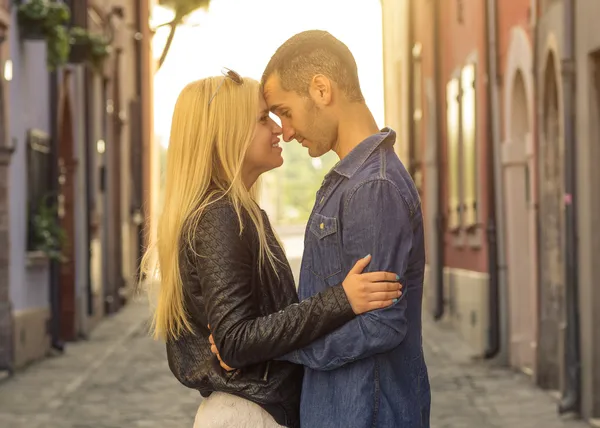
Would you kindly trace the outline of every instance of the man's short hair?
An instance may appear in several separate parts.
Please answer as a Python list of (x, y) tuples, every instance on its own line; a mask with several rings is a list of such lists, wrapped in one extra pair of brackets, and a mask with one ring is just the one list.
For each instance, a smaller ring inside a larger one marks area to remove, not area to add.
[(310, 82), (315, 75), (321, 74), (336, 82), (339, 87), (350, 100), (356, 102), (363, 102), (364, 100), (360, 87), (356, 62), (352, 54), (346, 45), (328, 32), (320, 30), (309, 30), (294, 35), (280, 46), (270, 60), (262, 76), (262, 85), (275, 73), (279, 76), (282, 89), (295, 92), (301, 95), (307, 95)]

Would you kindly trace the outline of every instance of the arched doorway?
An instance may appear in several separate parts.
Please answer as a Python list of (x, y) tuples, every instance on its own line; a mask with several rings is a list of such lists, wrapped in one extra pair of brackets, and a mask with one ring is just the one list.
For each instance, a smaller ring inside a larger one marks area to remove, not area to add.
[(531, 137), (531, 126), (529, 114), (530, 101), (526, 89), (525, 80), (522, 70), (518, 70), (509, 84), (510, 126), (508, 130), (508, 139), (503, 146), (503, 163), (507, 244), (506, 251), (509, 304), (509, 312), (510, 362), (512, 366), (520, 369), (529, 374), (533, 373), (535, 364), (536, 328), (536, 304), (537, 294), (533, 274), (535, 259), (532, 253), (533, 243), (532, 226), (530, 220), (533, 211), (532, 194), (532, 169), (530, 165), (531, 152), (529, 148)]
[(547, 59), (543, 78), (540, 132), (539, 162), (540, 184), (539, 190), (540, 252), (540, 309), (539, 332), (540, 341), (538, 357), (538, 381), (541, 387), (558, 390), (560, 375), (559, 353), (560, 345), (560, 322), (564, 304), (564, 216), (563, 141), (561, 128), (557, 62), (555, 54), (550, 52)]
[(77, 334), (76, 317), (77, 308), (75, 272), (76, 268), (75, 256), (75, 181), (76, 162), (74, 153), (73, 117), (71, 103), (70, 90), (71, 74), (70, 70), (65, 70), (60, 87), (60, 94), (58, 110), (58, 125), (59, 137), (58, 145), (59, 191), (58, 197), (59, 205), (59, 215), (61, 226), (66, 231), (66, 241), (63, 251), (64, 260), (60, 265), (59, 279), (60, 293), (60, 331), (61, 339), (68, 341), (76, 339)]

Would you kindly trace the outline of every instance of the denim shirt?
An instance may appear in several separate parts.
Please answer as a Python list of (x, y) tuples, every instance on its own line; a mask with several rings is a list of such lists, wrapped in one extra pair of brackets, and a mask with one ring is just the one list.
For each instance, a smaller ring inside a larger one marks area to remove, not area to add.
[(430, 390), (427, 370), (423, 355), (421, 315), (425, 260), (424, 239), (420, 199), (412, 179), (394, 151), (395, 132), (387, 128), (362, 142), (327, 174), (317, 195), (316, 203), (310, 216), (304, 242), (304, 252), (300, 275), (299, 296), (302, 300), (342, 281), (358, 259), (371, 253), (373, 259), (365, 271), (388, 271), (398, 273), (403, 285), (403, 296), (390, 307), (360, 315), (344, 326), (304, 348), (279, 358), (305, 366), (301, 405), (301, 427), (306, 428), (365, 428), (370, 427), (393, 428), (429, 428)]

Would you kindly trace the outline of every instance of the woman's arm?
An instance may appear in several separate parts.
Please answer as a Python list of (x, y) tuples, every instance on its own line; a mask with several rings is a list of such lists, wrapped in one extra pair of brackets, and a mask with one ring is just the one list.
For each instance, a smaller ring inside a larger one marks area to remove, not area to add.
[(193, 295), (203, 295), (208, 321), (222, 360), (231, 367), (240, 368), (272, 359), (304, 346), (337, 328), (356, 316), (341, 284), (330, 288), (298, 304), (293, 304), (281, 311), (267, 316), (261, 316), (255, 304), (251, 284), (253, 276), (253, 252), (239, 232), (239, 221), (233, 208), (229, 206), (211, 207), (204, 213), (195, 237), (194, 259), (195, 279), (194, 284), (184, 284), (191, 290)]
[(398, 283), (396, 274), (380, 272), (360, 274), (369, 261), (358, 262), (342, 284), (331, 287), (300, 303), (293, 304), (278, 312), (267, 316), (261, 316), (254, 302), (252, 286), (253, 264), (253, 251), (239, 232), (239, 222), (236, 214), (231, 206), (213, 207), (205, 213), (195, 239), (195, 281), (188, 285), (194, 295), (203, 297), (214, 342), (220, 353), (220, 358), (227, 366), (239, 368), (273, 359), (292, 351), (301, 348), (352, 320), (357, 314), (391, 305), (393, 299), (400, 296)]

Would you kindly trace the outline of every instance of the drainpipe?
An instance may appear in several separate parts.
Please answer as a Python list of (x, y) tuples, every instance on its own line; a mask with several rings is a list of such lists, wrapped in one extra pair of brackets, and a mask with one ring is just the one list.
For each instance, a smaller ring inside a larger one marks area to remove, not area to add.
[(408, 172), (414, 179), (415, 173), (415, 143), (414, 139), (415, 135), (414, 112), (414, 67), (415, 58), (412, 54), (415, 41), (414, 31), (413, 14), (415, 9), (414, 0), (408, 0), (408, 10), (407, 12), (409, 17), (408, 22), (408, 52), (407, 54), (410, 59), (408, 63), (408, 107), (407, 111), (408, 139), (408, 160)]
[(562, 398), (558, 407), (558, 413), (579, 412), (581, 399), (580, 374), (578, 281), (577, 227), (576, 192), (576, 142), (575, 113), (576, 85), (574, 21), (575, 21), (574, 0), (564, 0), (564, 53), (561, 66), (562, 72), (564, 125), (565, 211), (565, 255), (566, 315), (565, 344), (563, 357), (564, 371)]
[[(85, 301), (81, 310), (84, 310), (86, 323), (89, 317), (93, 315), (93, 297), (91, 267), (91, 247), (92, 249), (90, 215), (91, 209), (90, 200), (93, 196), (92, 183), (90, 177), (91, 171), (90, 154), (92, 145), (91, 138), (91, 134), (92, 124), (90, 120), (90, 116), (92, 87), (92, 80), (90, 77), (90, 73), (85, 65), (81, 65), (76, 75), (77, 80), (82, 79), (82, 84), (78, 87), (83, 88), (80, 99), (84, 100), (84, 107), (80, 113), (82, 118), (84, 142), (83, 146), (84, 150), (79, 160), (79, 172), (84, 178), (84, 188), (83, 193), (85, 209), (83, 222), (85, 227), (84, 240), (86, 251), (82, 256), (85, 260)], [(88, 0), (70, 0), (68, 3), (71, 9), (71, 25), (88, 29)], [(84, 324), (78, 333), (81, 337), (86, 338), (88, 333), (87, 328)]]
[(435, 0), (432, 5), (433, 18), (434, 68), (434, 94), (436, 109), (436, 146), (437, 188), (438, 209), (436, 215), (436, 252), (437, 266), (433, 267), (436, 271), (435, 298), (435, 303), (433, 316), (436, 321), (441, 319), (444, 314), (444, 270), (445, 228), (443, 212), (443, 191), (445, 183), (443, 172), (443, 155), (442, 132), (445, 101), (442, 96), (441, 81), (441, 66), (442, 62), (439, 30), (441, 23), (440, 0)]
[(497, 5), (495, 0), (486, 0), (486, 20), (487, 68), (488, 72), (487, 95), (489, 104), (487, 122), (488, 144), (487, 168), (488, 174), (487, 182), (490, 206), (487, 229), (488, 241), (489, 287), (489, 323), (488, 342), (484, 357), (506, 360), (508, 323), (507, 308), (506, 273), (503, 215), (504, 211), (500, 132), (499, 105), (497, 66), (497, 17), (496, 13)]
[[(134, 37), (135, 43), (135, 75), (136, 95), (137, 103), (136, 108), (138, 129), (137, 130), (139, 139), (143, 139), (143, 133), (142, 129), (143, 125), (142, 113), (141, 109), (142, 107), (143, 87), (142, 83), (143, 75), (143, 49), (142, 38), (144, 21), (142, 18), (142, 7), (141, 2), (135, 2), (135, 24), (136, 32)], [(137, 223), (137, 231), (138, 241), (136, 263), (136, 273), (139, 273), (141, 260), (144, 252), (144, 221), (138, 220), (138, 218), (144, 218), (142, 204), (144, 192), (143, 187), (143, 166), (139, 175), (134, 178), (139, 181), (139, 186), (136, 186), (136, 191), (141, 192), (132, 199), (137, 203), (132, 208), (131, 213), (135, 223)], [(144, 146), (140, 143), (139, 147)], [(139, 154), (142, 155), (142, 149)]]

